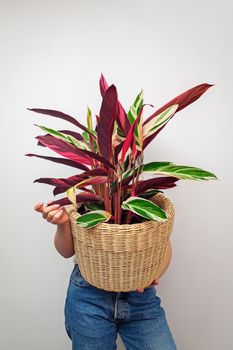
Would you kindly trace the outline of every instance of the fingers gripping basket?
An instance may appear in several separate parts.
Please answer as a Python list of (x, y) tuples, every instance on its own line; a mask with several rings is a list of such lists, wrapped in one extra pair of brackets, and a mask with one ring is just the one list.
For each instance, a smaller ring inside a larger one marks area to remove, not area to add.
[(75, 223), (79, 215), (73, 205), (69, 205), (65, 207), (70, 219), (73, 238), (74, 240), (75, 254), (82, 276), (91, 284), (98, 288), (110, 291), (129, 291), (147, 287), (159, 274), (160, 269), (164, 259), (167, 243), (173, 227), (175, 213), (173, 203), (160, 192), (150, 199), (166, 211), (168, 219), (164, 222), (152, 221), (147, 221), (142, 223), (130, 224), (113, 224), (103, 223), (90, 229), (83, 228)]

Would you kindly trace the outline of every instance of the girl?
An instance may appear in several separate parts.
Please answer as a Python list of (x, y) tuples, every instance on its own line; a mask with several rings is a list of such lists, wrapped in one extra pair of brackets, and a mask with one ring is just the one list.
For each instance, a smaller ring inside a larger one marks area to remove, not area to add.
[[(164, 310), (160, 305), (160, 299), (156, 294), (156, 290), (153, 286), (158, 284), (158, 281), (153, 281), (151, 285), (143, 289), (127, 292), (111, 292), (96, 288), (88, 283), (81, 275), (77, 262), (74, 260), (74, 266), (70, 278), (66, 299), (64, 311), (65, 315), (65, 327), (68, 335), (72, 342), (72, 350), (117, 350), (117, 344), (116, 346), (117, 333), (119, 333), (127, 350), (176, 350), (176, 346), (167, 322)], [(35, 205), (34, 209), (42, 214), (43, 218), (49, 222), (57, 226), (54, 241), (55, 249), (65, 258), (70, 258), (75, 254), (70, 223), (66, 208), (59, 205), (44, 205), (42, 202)], [(167, 269), (171, 259), (172, 253), (170, 241), (169, 241), (166, 252), (165, 258), (159, 278), (162, 276)]]

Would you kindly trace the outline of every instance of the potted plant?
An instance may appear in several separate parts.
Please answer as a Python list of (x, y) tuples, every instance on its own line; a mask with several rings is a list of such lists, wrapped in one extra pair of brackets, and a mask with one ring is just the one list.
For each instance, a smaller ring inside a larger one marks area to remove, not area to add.
[(168, 240), (172, 230), (174, 219), (174, 207), (170, 200), (163, 194), (163, 190), (175, 187), (178, 181), (183, 179), (198, 180), (212, 180), (217, 178), (214, 174), (202, 169), (190, 166), (179, 165), (166, 161), (157, 161), (144, 164), (143, 158), (144, 150), (166, 125), (176, 113), (196, 100), (213, 85), (207, 84), (202, 84), (189, 89), (154, 112), (147, 119), (143, 120), (143, 111), (146, 106), (143, 101), (143, 91), (139, 93), (128, 112), (123, 108), (118, 98), (116, 87), (108, 85), (103, 75), (100, 76), (100, 89), (102, 97), (102, 102), (99, 114), (96, 118), (96, 124), (94, 128), (91, 110), (87, 109), (87, 126), (82, 125), (77, 119), (60, 111), (48, 109), (33, 108), (28, 110), (65, 120), (79, 128), (81, 132), (66, 130), (56, 130), (40, 125), (36, 125), (47, 134), (36, 136), (39, 146), (47, 147), (63, 157), (52, 157), (30, 153), (26, 155), (45, 159), (66, 165), (75, 169), (75, 174), (67, 178), (40, 178), (33, 181), (54, 186), (53, 195), (64, 193), (67, 195), (50, 204), (58, 203), (65, 206), (70, 218), (75, 249), (75, 254), (81, 273), (88, 282), (96, 287), (111, 291), (128, 291), (146, 287), (158, 276), (164, 257)]

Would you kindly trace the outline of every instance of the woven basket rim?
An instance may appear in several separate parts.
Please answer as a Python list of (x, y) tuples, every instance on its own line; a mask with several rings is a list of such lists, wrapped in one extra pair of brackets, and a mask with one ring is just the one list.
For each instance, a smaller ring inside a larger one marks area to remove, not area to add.
[[(153, 225), (157, 227), (158, 225), (162, 225), (168, 221), (172, 215), (172, 210), (174, 210), (174, 208), (173, 204), (170, 199), (163, 194), (162, 193), (158, 193), (153, 196), (150, 200), (153, 198), (157, 197), (161, 197), (164, 201), (168, 201), (169, 203), (170, 208), (166, 212), (167, 216), (167, 220), (161, 221), (148, 220), (141, 223), (123, 224), (108, 223), (108, 222), (98, 224), (98, 229), (109, 227), (109, 229), (113, 229), (117, 231), (119, 231), (123, 228), (125, 229), (135, 227), (137, 227), (137, 229), (141, 227), (149, 226)], [(76, 216), (78, 218), (80, 214), (77, 212), (75, 208), (73, 204), (71, 204), (75, 211), (71, 213)], [(78, 207), (82, 205), (82, 203), (78, 203)], [(91, 228), (95, 230), (95, 227)]]

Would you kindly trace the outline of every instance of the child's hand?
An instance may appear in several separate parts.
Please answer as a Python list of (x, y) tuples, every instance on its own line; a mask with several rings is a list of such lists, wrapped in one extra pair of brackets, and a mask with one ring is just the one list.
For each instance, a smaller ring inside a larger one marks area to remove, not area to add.
[[(158, 285), (159, 283), (159, 281), (157, 280), (153, 280), (152, 282), (148, 287), (155, 285)], [(139, 288), (135, 290), (140, 293), (144, 292), (144, 289), (142, 289)]]
[(49, 205), (47, 206), (43, 204), (45, 203), (37, 203), (34, 208), (35, 211), (42, 213), (42, 217), (50, 223), (58, 225), (63, 225), (69, 221), (69, 219), (68, 215), (63, 207), (59, 207), (61, 206), (59, 204)]

